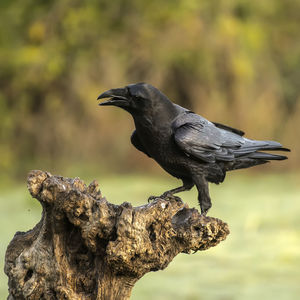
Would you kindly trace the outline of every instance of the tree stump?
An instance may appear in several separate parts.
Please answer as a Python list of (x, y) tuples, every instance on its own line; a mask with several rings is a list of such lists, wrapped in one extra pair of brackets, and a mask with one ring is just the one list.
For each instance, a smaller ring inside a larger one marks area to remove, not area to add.
[(167, 267), (172, 260), (177, 254), (194, 252), (215, 246), (221, 241), (225, 239), (229, 232), (227, 224), (216, 218), (201, 216), (196, 209), (190, 208), (177, 197), (171, 197), (167, 199), (158, 198), (151, 203), (136, 207), (126, 202), (120, 205), (111, 204), (102, 196), (95, 181), (88, 186), (78, 178), (73, 179), (53, 176), (49, 173), (35, 170), (28, 175), (28, 188), (32, 196), (40, 202), (43, 208), (41, 220), (33, 229), (27, 232), (17, 232), (7, 248), (5, 260), (5, 272), (9, 278), (9, 294), (8, 299), (105, 299), (129, 299), (134, 284), (147, 272), (161, 270)]

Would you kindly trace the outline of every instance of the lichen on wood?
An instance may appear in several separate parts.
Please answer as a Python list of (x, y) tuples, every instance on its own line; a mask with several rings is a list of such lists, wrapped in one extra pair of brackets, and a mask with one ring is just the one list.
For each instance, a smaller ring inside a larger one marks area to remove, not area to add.
[(166, 199), (158, 198), (152, 202), (135, 208), (128, 202), (118, 205), (110, 204), (101, 194), (95, 180), (88, 187), (78, 178), (72, 179), (59, 176), (52, 176), (49, 172), (37, 171), (31, 171), (28, 177), (28, 188), (32, 196), (40, 202), (43, 208), (41, 221), (31, 230), (27, 232), (17, 232), (7, 248), (5, 260), (5, 272), (9, 279), (9, 299), (99, 299), (110, 300), (129, 299), (133, 286), (142, 276), (151, 271), (164, 270), (178, 253), (189, 253), (207, 249), (216, 245), (221, 241), (225, 239), (229, 232), (227, 224), (216, 218), (201, 216), (197, 209), (190, 208), (177, 197), (170, 197)]

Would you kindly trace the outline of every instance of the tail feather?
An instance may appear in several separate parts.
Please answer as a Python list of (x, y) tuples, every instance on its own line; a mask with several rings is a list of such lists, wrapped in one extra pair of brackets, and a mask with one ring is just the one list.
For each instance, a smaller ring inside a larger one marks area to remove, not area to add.
[(261, 150), (266, 149), (270, 150), (279, 151), (283, 151), (290, 152), (290, 149), (286, 148), (283, 147), (279, 142), (271, 141), (262, 141), (268, 144), (260, 149)]
[(245, 139), (245, 144), (241, 147), (237, 149), (233, 150), (236, 157), (247, 156), (248, 158), (250, 154), (255, 153), (258, 151), (262, 150), (281, 151), (289, 152), (291, 150), (290, 149), (282, 147), (283, 146), (279, 143), (274, 141), (261, 141)]
[(279, 151), (290, 152), (291, 150), (287, 148), (282, 147), (278, 147), (274, 148), (270, 147), (271, 148), (265, 148), (260, 150), (264, 150), (267, 149), (265, 150)]
[(283, 160), (287, 159), (287, 156), (271, 154), (269, 153), (259, 152), (255, 152), (248, 155), (246, 156), (249, 158), (255, 159), (270, 160)]
[(241, 147), (239, 149), (235, 149), (234, 152), (235, 160), (225, 164), (225, 171), (229, 171), (238, 169), (247, 168), (267, 163), (273, 160), (283, 160), (287, 159), (287, 156), (268, 153), (260, 151), (284, 151), (289, 153), (290, 149), (282, 147), (280, 143), (273, 141), (260, 141), (245, 139), (245, 144)]

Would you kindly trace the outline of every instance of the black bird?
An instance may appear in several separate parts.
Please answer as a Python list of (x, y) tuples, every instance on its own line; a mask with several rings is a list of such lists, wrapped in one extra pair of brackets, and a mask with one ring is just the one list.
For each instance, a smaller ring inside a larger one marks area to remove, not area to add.
[(214, 123), (195, 113), (171, 102), (164, 94), (150, 84), (138, 83), (121, 88), (111, 89), (101, 94), (97, 99), (109, 98), (108, 100), (99, 104), (105, 106), (112, 105), (124, 109), (132, 115), (136, 129), (131, 136), (131, 142), (136, 148), (155, 160), (166, 171), (173, 176), (182, 180), (183, 186), (165, 192), (162, 197), (187, 190), (196, 185), (198, 192), (198, 199), (201, 209), (201, 213), (205, 215), (211, 206), (211, 201), (208, 188), (208, 182), (217, 183), (223, 182), (227, 171), (250, 167), (265, 163), (271, 160), (285, 160), (286, 156), (270, 154), (260, 150), (272, 150), (291, 151), (275, 141), (263, 141), (251, 140), (243, 137), (244, 132), (222, 124)]

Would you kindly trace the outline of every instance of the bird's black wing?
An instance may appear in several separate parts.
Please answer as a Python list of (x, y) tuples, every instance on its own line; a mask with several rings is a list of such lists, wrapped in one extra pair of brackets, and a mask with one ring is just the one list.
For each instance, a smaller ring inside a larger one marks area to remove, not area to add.
[(241, 136), (229, 131), (224, 130), (217, 127), (212, 123), (199, 115), (192, 113), (183, 114), (176, 119), (172, 124), (175, 142), (187, 155), (191, 155), (206, 162), (214, 162), (218, 160), (230, 161), (234, 159), (234, 155), (233, 150), (241, 147), (244, 143), (243, 139)]
[(133, 145), (135, 147), (140, 151), (144, 153), (149, 157), (151, 157), (145, 148), (142, 144), (137, 134), (136, 130), (134, 131), (133, 132), (131, 136), (131, 142)]
[[(232, 161), (237, 158), (243, 156), (253, 156), (254, 153), (258, 154), (257, 150), (285, 150), (279, 143), (271, 141), (257, 141), (248, 139), (241, 136), (241, 133), (235, 133), (231, 127), (223, 126), (216, 126), (212, 123), (199, 115), (192, 113), (187, 113), (181, 115), (174, 120), (172, 126), (175, 142), (184, 153), (206, 162), (212, 163), (218, 161)], [(275, 159), (270, 156), (270, 159)]]

